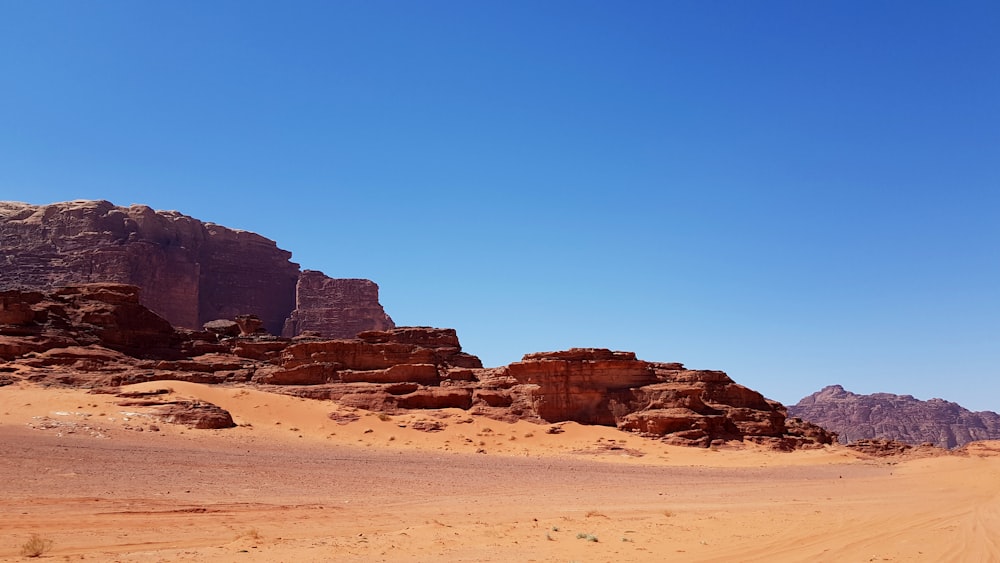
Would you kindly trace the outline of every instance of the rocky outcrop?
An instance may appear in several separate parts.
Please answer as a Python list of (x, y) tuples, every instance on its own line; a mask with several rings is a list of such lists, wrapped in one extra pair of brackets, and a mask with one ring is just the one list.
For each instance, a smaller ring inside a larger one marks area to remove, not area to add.
[[(419, 409), (461, 409), (473, 414), (505, 420), (526, 420), (538, 423), (572, 422), (612, 426), (676, 444), (708, 446), (734, 440), (756, 442), (784, 450), (832, 443), (835, 437), (817, 426), (787, 417), (784, 407), (731, 380), (723, 371), (690, 370), (677, 363), (654, 363), (637, 359), (634, 353), (592, 348), (529, 354), (519, 362), (497, 368), (483, 368), (478, 358), (463, 351), (455, 330), (426, 327), (402, 327), (359, 333), (355, 338), (331, 339), (312, 337), (281, 338), (259, 333), (254, 318), (209, 323), (205, 331), (175, 331), (166, 321), (139, 304), (139, 290), (134, 285), (96, 284), (47, 292), (7, 291), (0, 298), (0, 347), (0, 373), (9, 378), (94, 388), (172, 379), (204, 383), (254, 385), (259, 389), (314, 399), (336, 401), (346, 406), (391, 413)], [(211, 409), (182, 405), (187, 412), (208, 413)]]
[(862, 395), (846, 391), (842, 386), (833, 385), (802, 399), (788, 409), (791, 414), (836, 432), (844, 443), (876, 439), (897, 441), (915, 445), (927, 443), (943, 448), (955, 448), (972, 441), (1000, 439), (1000, 415), (993, 412), (972, 412), (955, 403), (940, 399), (918, 400), (912, 396), (881, 393)]
[(96, 345), (119, 353), (110, 355), (116, 361), (129, 357), (144, 358), (173, 358), (182, 355), (181, 340), (171, 324), (139, 303), (139, 287), (119, 284), (92, 284), (60, 288), (48, 294), (32, 291), (9, 290), (0, 292), (0, 316), (9, 322), (0, 324), (0, 359), (7, 360), (40, 354), (52, 363), (71, 358), (101, 362), (109, 357), (87, 347)]
[(784, 407), (743, 386), (734, 383), (723, 371), (689, 370), (679, 363), (654, 363), (637, 360), (632, 352), (615, 352), (603, 349), (573, 349), (561, 352), (530, 354), (507, 368), (509, 375), (524, 387), (516, 391), (527, 395), (527, 401), (512, 399), (512, 403), (528, 404), (530, 413), (547, 422), (569, 421), (616, 426), (622, 429), (660, 437), (672, 443), (706, 446), (729, 440), (751, 440), (786, 450), (808, 444), (830, 444), (836, 438), (819, 428), (799, 421), (794, 427), (787, 426)]
[(360, 332), (371, 330), (386, 330), (395, 326), (378, 301), (378, 286), (373, 281), (362, 279), (332, 279), (318, 271), (306, 270), (300, 274), (296, 287), (295, 308), (285, 322), (282, 335), (288, 337), (306, 333), (313, 333), (328, 338), (352, 338)]
[[(294, 308), (307, 330), (352, 337), (351, 331), (389, 328), (393, 323), (378, 304), (377, 289), (363, 287), (366, 280), (331, 280), (318, 272), (308, 272), (301, 304), (296, 305), (296, 289), (300, 274), (298, 265), (290, 261), (291, 253), (278, 248), (275, 242), (259, 235), (201, 221), (174, 211), (155, 211), (143, 204), (120, 208), (106, 201), (78, 201), (39, 206), (13, 202), (0, 202), (0, 289), (48, 290), (57, 287), (87, 283), (110, 282), (140, 286), (142, 303), (177, 327), (195, 329), (207, 322), (250, 314), (258, 316), (268, 332), (280, 335)], [(330, 285), (343, 288), (323, 294), (323, 288)], [(295, 336), (299, 321), (293, 321), (290, 336)], [(331, 294), (337, 299), (327, 304), (323, 298)]]

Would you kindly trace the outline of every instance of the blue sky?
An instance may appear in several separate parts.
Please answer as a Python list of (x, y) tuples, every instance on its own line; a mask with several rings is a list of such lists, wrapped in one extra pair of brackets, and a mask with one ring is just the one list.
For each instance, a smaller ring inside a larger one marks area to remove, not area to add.
[(641, 358), (727, 371), (735, 380), (787, 404), (834, 382), (861, 393), (882, 391), (953, 400), (975, 410), (1000, 410), (1000, 30), (1000, 5), (995, 2), (591, 2), (587, 1), (79, 2), (0, 0), (0, 198), (40, 203), (86, 198), (172, 210), (273, 238), (305, 268), (379, 282), (383, 304), (398, 324), (456, 327), (466, 349), (493, 366), (535, 351), (590, 346), (636, 351)]

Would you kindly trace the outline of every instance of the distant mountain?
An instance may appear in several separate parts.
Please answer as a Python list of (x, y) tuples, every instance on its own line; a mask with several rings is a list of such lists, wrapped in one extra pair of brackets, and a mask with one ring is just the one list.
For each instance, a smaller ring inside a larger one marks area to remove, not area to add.
[(991, 411), (973, 412), (955, 403), (936, 398), (926, 401), (916, 399), (912, 396), (881, 393), (862, 395), (846, 391), (841, 385), (832, 385), (802, 399), (797, 404), (788, 407), (789, 416), (798, 417), (838, 433), (840, 442), (846, 444), (857, 440), (874, 438), (891, 439), (913, 444), (930, 443), (943, 448), (954, 448), (975, 440), (1000, 439), (1000, 414)]

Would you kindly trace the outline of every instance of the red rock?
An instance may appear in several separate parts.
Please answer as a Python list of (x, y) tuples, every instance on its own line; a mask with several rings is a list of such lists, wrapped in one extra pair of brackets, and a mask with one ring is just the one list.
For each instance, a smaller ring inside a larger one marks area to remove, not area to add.
[(238, 339), (232, 345), (231, 352), (238, 356), (250, 359), (265, 361), (269, 361), (280, 357), (280, 353), (289, 345), (289, 340), (260, 340)]
[(436, 366), (432, 364), (398, 364), (383, 370), (371, 370), (365, 371), (345, 370), (338, 373), (340, 380), (346, 382), (395, 383), (401, 383), (412, 382), (421, 385), (437, 385), (440, 380)]
[(164, 422), (180, 424), (196, 429), (220, 429), (231, 428), (236, 426), (229, 412), (211, 403), (200, 401), (172, 401), (156, 408), (156, 412)]
[(365, 331), (357, 334), (357, 339), (370, 343), (381, 343), (392, 342), (417, 346), (427, 348), (444, 348), (460, 350), (461, 346), (456, 331), (448, 328), (418, 327), (399, 327), (386, 330), (377, 330)]
[[(138, 288), (117, 284), (97, 284), (60, 289), (45, 295), (28, 292), (4, 292), (3, 305), (16, 323), (0, 324), (0, 354), (9, 361), (2, 369), (4, 383), (25, 378), (46, 384), (97, 387), (170, 379), (212, 384), (251, 381), (265, 389), (313, 399), (336, 401), (344, 406), (394, 413), (402, 410), (455, 408), (503, 420), (548, 423), (567, 421), (614, 426), (677, 444), (707, 446), (730, 440), (754, 441), (778, 449), (813, 447), (833, 442), (833, 436), (820, 427), (787, 417), (784, 407), (733, 381), (722, 371), (689, 370), (676, 363), (654, 363), (638, 360), (633, 353), (598, 349), (575, 349), (526, 355), (523, 360), (505, 367), (484, 369), (477, 358), (463, 352), (454, 330), (414, 326), (363, 332), (356, 338), (335, 340), (283, 339), (254, 333), (216, 340), (213, 332), (178, 331), (140, 304)], [(256, 333), (256, 324), (243, 319), (245, 332)]]
[(472, 390), (462, 388), (429, 388), (420, 390), (398, 397), (396, 403), (398, 407), (409, 409), (435, 409), (450, 408), (469, 409), (472, 404)]
[(203, 323), (203, 329), (207, 331), (222, 337), (235, 337), (240, 335), (241, 331), (240, 327), (235, 321), (226, 319), (217, 319)]
[(318, 271), (304, 270), (299, 277), (296, 287), (295, 307), (284, 324), (281, 334), (287, 338), (306, 332), (313, 332), (327, 338), (353, 338), (363, 331), (392, 329), (395, 325), (378, 302), (378, 286), (373, 281), (362, 279), (333, 279)]
[(277, 368), (258, 370), (254, 378), (257, 383), (273, 385), (318, 385), (337, 380), (339, 364), (324, 362), (303, 363), (289, 368)]
[(363, 370), (373, 370), (384, 369), (400, 364), (433, 364), (435, 358), (432, 350), (405, 344), (389, 343), (371, 344), (356, 340), (335, 340), (295, 343), (285, 348), (281, 355), (280, 362), (283, 367), (290, 368), (300, 365), (321, 362), (341, 365), (348, 369)]
[(249, 314), (235, 315), (235, 321), (240, 331), (240, 335), (245, 336), (249, 336), (264, 333), (267, 331), (263, 328), (264, 323), (257, 315)]
[(505, 390), (476, 389), (473, 394), (473, 402), (481, 402), (490, 407), (496, 407), (505, 408), (511, 406), (513, 402), (513, 398), (510, 392)]
[[(301, 304), (296, 305), (296, 288), (300, 275), (299, 266), (290, 261), (291, 253), (278, 248), (275, 242), (256, 234), (203, 222), (175, 211), (155, 211), (146, 206), (117, 207), (106, 201), (73, 201), (42, 206), (0, 201), (0, 270), (0, 289), (26, 288), (38, 290), (96, 282), (122, 283), (142, 287), (142, 303), (178, 327), (198, 329), (205, 322), (248, 314), (257, 315), (271, 334), (280, 334), (287, 318), (296, 310), (295, 319), (305, 319), (305, 329), (317, 318), (328, 336), (354, 336), (358, 331), (389, 328), (393, 325), (377, 302), (377, 286), (366, 280), (331, 280), (327, 283), (339, 289), (339, 301), (326, 303), (322, 299), (335, 293), (332, 289), (325, 293), (323, 282), (312, 292), (313, 280), (330, 280), (317, 271), (305, 274)], [(0, 324), (4, 316), (0, 306)]]
[(900, 441), (883, 439), (860, 439), (846, 445), (847, 447), (868, 455), (879, 457), (900, 455), (908, 452), (913, 449), (912, 445)]
[(635, 359), (634, 354), (628, 353), (615, 354), (609, 350), (574, 349), (564, 352), (552, 352), (526, 355), (523, 360), (509, 365), (508, 372), (518, 383), (535, 386), (530, 391), (534, 410), (541, 419), (551, 422), (572, 421), (588, 424), (615, 425), (615, 417), (611, 409), (611, 401), (615, 400), (615, 393), (657, 382), (650, 364)]

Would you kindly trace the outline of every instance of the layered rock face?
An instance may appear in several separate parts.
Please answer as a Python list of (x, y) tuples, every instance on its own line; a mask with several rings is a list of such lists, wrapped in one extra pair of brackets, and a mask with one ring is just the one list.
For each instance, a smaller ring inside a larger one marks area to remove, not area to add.
[(520, 361), (500, 368), (483, 368), (478, 358), (463, 351), (454, 329), (403, 327), (359, 333), (356, 338), (326, 339), (308, 336), (289, 339), (260, 334), (252, 317), (216, 325), (205, 331), (175, 331), (168, 323), (139, 304), (138, 287), (112, 284), (96, 284), (51, 292), (11, 291), (0, 293), (0, 384), (26, 379), (64, 385), (104, 387), (157, 380), (175, 379), (205, 383), (253, 385), (261, 389), (389, 413), (415, 409), (455, 408), (502, 420), (526, 420), (538, 423), (573, 422), (613, 426), (677, 444), (707, 446), (733, 440), (753, 441), (784, 450), (833, 443), (834, 437), (819, 427), (786, 416), (785, 408), (732, 381), (723, 371), (686, 370), (681, 364), (644, 362), (631, 353), (592, 348), (529, 354)]
[[(141, 302), (176, 326), (195, 329), (210, 321), (245, 314), (257, 315), (271, 334), (280, 334), (294, 309), (303, 323), (293, 322), (291, 335), (299, 334), (294, 327), (342, 336), (353, 336), (356, 331), (386, 328), (394, 325), (378, 304), (377, 285), (373, 291), (360, 280), (332, 280), (318, 272), (308, 272), (299, 305), (295, 294), (300, 275), (299, 266), (290, 261), (291, 254), (260, 235), (203, 222), (173, 211), (155, 211), (145, 206), (118, 207), (106, 201), (73, 201), (42, 206), (0, 201), (0, 289), (25, 288), (39, 290), (84, 283), (111, 282), (141, 286)], [(331, 295), (335, 301), (322, 301)]]
[(296, 287), (295, 309), (285, 322), (281, 335), (289, 337), (313, 331), (329, 338), (351, 338), (363, 331), (391, 329), (395, 326), (378, 301), (378, 286), (373, 281), (362, 279), (331, 279), (319, 271), (305, 270), (299, 276)]
[(507, 367), (507, 374), (522, 385), (515, 392), (526, 394), (531, 414), (547, 421), (567, 420), (588, 424), (612, 425), (623, 429), (661, 437), (672, 443), (705, 446), (726, 440), (746, 440), (766, 443), (781, 449), (789, 449), (808, 444), (830, 444), (836, 438), (822, 429), (799, 420), (788, 421), (784, 407), (743, 386), (734, 383), (723, 371), (689, 370), (679, 363), (655, 363), (638, 360), (632, 352), (615, 352), (603, 349), (572, 349), (561, 352), (528, 354), (522, 360)]
[[(140, 304), (138, 287), (118, 284), (95, 284), (60, 288), (48, 294), (31, 291), (9, 290), (0, 292), (0, 360), (13, 360), (19, 358), (34, 358), (47, 353), (56, 364), (69, 365), (94, 359), (101, 362), (103, 357), (121, 359), (125, 356), (159, 358), (180, 356), (182, 339), (168, 322)], [(106, 354), (96, 348), (82, 349), (91, 345), (110, 350)]]
[(923, 401), (910, 396), (881, 393), (862, 395), (846, 391), (841, 385), (833, 385), (802, 399), (795, 405), (788, 408), (790, 413), (836, 432), (844, 443), (871, 439), (892, 440), (915, 445), (927, 443), (944, 448), (954, 448), (972, 441), (1000, 439), (1000, 415), (989, 411), (972, 412), (955, 403), (939, 399)]

